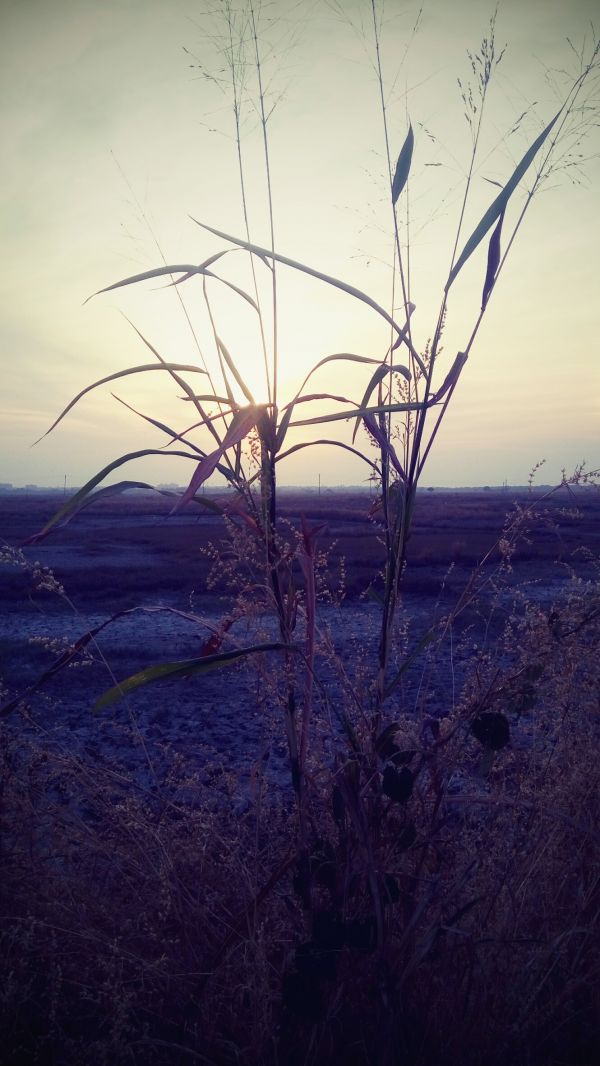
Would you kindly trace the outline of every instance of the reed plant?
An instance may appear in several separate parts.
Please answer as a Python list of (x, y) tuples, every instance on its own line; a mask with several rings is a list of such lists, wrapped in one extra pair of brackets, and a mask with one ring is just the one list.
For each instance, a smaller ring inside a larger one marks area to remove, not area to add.
[[(61, 412), (50, 430), (92, 389), (127, 376), (162, 371), (176, 384), (195, 422), (182, 430), (142, 414), (168, 441), (166, 448), (134, 450), (110, 462), (70, 499), (31, 541), (39, 541), (99, 499), (147, 484), (131, 480), (103, 486), (113, 472), (145, 455), (169, 454), (189, 462), (192, 474), (172, 513), (189, 506), (221, 510), (237, 558), (251, 569), (243, 604), (275, 615), (277, 634), (242, 646), (232, 640), (239, 612), (229, 612), (196, 658), (151, 665), (114, 685), (95, 704), (99, 711), (155, 680), (200, 675), (249, 660), (271, 674), (280, 702), (296, 814), (282, 819), (261, 852), (262, 880), (244, 864), (251, 840), (221, 812), (203, 828), (214, 853), (200, 864), (206, 898), (189, 897), (190, 872), (159, 829), (154, 841), (171, 872), (169, 898), (155, 914), (143, 896), (152, 935), (141, 945), (149, 1012), (174, 974), (147, 953), (166, 927), (190, 943), (185, 972), (199, 971), (185, 992), (193, 1019), (177, 1018), (175, 1040), (160, 1025), (148, 1042), (156, 1061), (184, 1061), (186, 1053), (202, 1061), (409, 1063), (517, 1060), (519, 1032), (527, 1028), (532, 1061), (541, 1062), (544, 1025), (558, 1016), (562, 988), (585, 1019), (585, 1040), (592, 1039), (591, 945), (597, 932), (598, 883), (587, 862), (598, 842), (592, 821), (580, 815), (594, 807), (591, 708), (594, 668), (586, 658), (599, 639), (596, 589), (576, 587), (556, 625), (530, 603), (511, 619), (505, 635), (511, 646), (496, 660), (483, 656), (443, 718), (398, 710), (398, 694), (417, 655), (431, 655), (490, 579), (484, 559), (450, 613), (430, 626), (411, 650), (398, 637), (398, 619), (418, 485), (508, 257), (534, 199), (558, 160), (598, 73), (599, 47), (595, 41), (559, 108), (526, 150), (468, 237), (465, 230), (490, 87), (504, 52), (496, 50), (495, 15), (479, 50), (471, 58), (475, 82), (462, 91), (473, 143), (443, 288), (429, 343), (420, 348), (415, 335), (407, 197), (416, 138), (410, 124), (398, 154), (392, 149), (381, 45), (381, 12), (375, 0), (368, 5), (388, 179), (394, 270), (389, 306), (346, 282), (282, 253), (277, 245), (260, 9), (251, 1), (241, 9), (222, 5), (224, 53), (230, 77), (233, 123), (245, 232), (239, 237), (197, 222), (225, 246), (199, 263), (167, 263), (108, 285), (104, 292), (161, 278), (181, 290), (199, 280), (210, 329), (213, 360), (200, 347), (197, 365), (169, 361), (136, 329), (154, 361), (126, 368), (86, 387)], [(376, 663), (365, 666), (360, 682), (337, 662), (340, 697), (332, 709), (318, 672), (319, 653), (327, 644), (318, 619), (319, 527), (287, 528), (279, 516), (277, 464), (316, 444), (343, 448), (365, 463), (379, 490), (376, 509), (384, 551)], [(338, 351), (317, 361), (294, 396), (283, 396), (278, 314), (278, 280), (283, 269), (301, 273), (367, 307), (390, 328), (389, 345), (380, 358)], [(263, 361), (266, 401), (258, 402), (221, 336), (211, 294), (222, 284), (254, 313)], [(463, 347), (444, 371), (441, 356), (453, 285), (482, 242), (487, 242), (487, 262)], [(263, 154), (269, 239), (257, 244), (252, 233), (242, 122), (249, 77), (253, 82)], [(200, 931), (222, 886), (214, 860), (218, 852), (245, 889), (228, 900), (230, 931), (216, 944)], [(313, 390), (312, 379), (325, 365), (363, 365), (369, 376), (359, 399)], [(508, 749), (512, 726), (534, 705), (544, 706), (534, 762), (529, 751)], [(132, 853), (121, 847), (119, 864), (106, 856), (105, 882), (135, 890), (148, 857), (134, 871)], [(533, 505), (498, 538), (498, 580), (507, 572), (513, 548), (533, 518)], [(294, 429), (349, 422), (349, 439), (295, 440)], [(254, 1035), (249, 1045), (224, 1003), (231, 974), (238, 983), (231, 1001), (246, 1019), (254, 1013)], [(125, 1045), (133, 1061), (142, 1061), (138, 1038), (124, 1026), (97, 1054)], [(525, 943), (536, 945), (513, 989), (501, 976)], [(224, 505), (201, 490), (216, 471), (231, 489), (233, 502)], [(247, 253), (250, 283), (245, 287), (226, 273), (232, 253)], [(581, 923), (566, 931), (562, 921), (571, 892), (579, 892)], [(115, 841), (134, 832), (137, 816), (125, 799), (124, 824), (111, 825)], [(331, 711), (335, 725), (321, 747), (322, 721), (315, 723), (315, 703)], [(60, 657), (55, 669), (65, 666), (98, 635), (94, 629)], [(556, 887), (555, 907), (537, 882), (541, 869)], [(203, 1039), (211, 1009), (228, 1020)], [(265, 1000), (257, 1013), (257, 994), (243, 968), (253, 972)], [(530, 188), (514, 212), (513, 200), (526, 176)], [(283, 1011), (278, 1035), (267, 1036), (279, 1007)], [(562, 486), (590, 479), (582, 467)], [(551, 713), (561, 706), (561, 728), (550, 727)], [(34, 900), (21, 921), (38, 922)], [(198, 832), (193, 817), (176, 835)], [(356, 434), (365, 431), (371, 446), (359, 448)], [(181, 811), (161, 813), (171, 828)], [(263, 656), (276, 656), (279, 666), (267, 667)], [(575, 841), (566, 867), (561, 853)], [(512, 1019), (499, 1042), (502, 1018)], [(325, 402), (327, 413), (310, 413)]]

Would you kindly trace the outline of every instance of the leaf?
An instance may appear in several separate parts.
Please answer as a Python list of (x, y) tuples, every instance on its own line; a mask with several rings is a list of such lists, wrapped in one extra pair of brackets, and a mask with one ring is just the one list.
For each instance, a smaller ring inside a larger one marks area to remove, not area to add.
[(515, 169), (510, 179), (485, 213), (465, 245), (461, 254), (452, 269), (445, 287), (446, 294), (458, 274), (484, 237), (487, 232), (506, 207), (508, 201), (551, 131), (562, 112), (562, 107), (527, 151)]
[(346, 420), (360, 416), (375, 414), (390, 414), (403, 411), (412, 411), (421, 410), (433, 406), (436, 401), (434, 397), (426, 402), (416, 401), (409, 403), (397, 403), (376, 405), (365, 409), (357, 408), (353, 410), (337, 412), (321, 416), (317, 416), (307, 419), (298, 419), (289, 423), (293, 427), (304, 425), (311, 425), (339, 420)]
[(260, 414), (264, 409), (264, 405), (253, 405), (237, 411), (220, 446), (200, 461), (192, 478), (187, 488), (176, 504), (171, 513), (174, 514), (180, 511), (193, 497), (198, 489), (211, 475), (217, 466), (219, 460), (226, 451), (243, 440), (255, 424)]
[(138, 410), (114, 393), (110, 393), (116, 400), (130, 411), (139, 417), (170, 437), (172, 442), (180, 440), (203, 456), (202, 451), (191, 441), (185, 440), (185, 431), (182, 433), (178, 433), (170, 427), (158, 420), (151, 417)]
[(338, 828), (342, 829), (344, 827), (346, 819), (346, 811), (345, 804), (342, 792), (338, 785), (334, 785), (332, 792), (331, 799), (332, 810), (333, 816)]
[(392, 205), (396, 204), (402, 191), (407, 183), (411, 165), (414, 143), (414, 137), (412, 124), (409, 124), (409, 129), (398, 158), (392, 185)]
[(309, 1022), (316, 1023), (322, 1018), (324, 1011), (324, 1006), (321, 994), (313, 976), (305, 973), (289, 973), (284, 978), (283, 983), (282, 1002), (284, 1007)]
[(143, 449), (120, 457), (109, 464), (98, 473), (84, 486), (54, 515), (40, 532), (27, 539), (24, 544), (30, 544), (37, 543), (46, 537), (51, 530), (63, 524), (67, 516), (71, 516), (79, 511), (94, 488), (113, 470), (127, 462), (149, 455), (158, 455), (162, 456), (166, 454), (191, 459), (197, 462), (197, 454), (175, 450), (167, 453), (162, 449)]
[[(194, 395), (193, 391), (184, 378), (171, 368), (170, 373), (173, 379), (193, 401), (200, 416), (218, 444), (222, 442), (212, 422), (207, 415), (198, 401), (194, 399)], [(160, 363), (168, 369), (168, 365), (158, 351), (133, 323), (125, 316), (129, 324), (148, 349), (153, 353)], [(224, 475), (228, 478), (228, 473)]]
[(326, 357), (321, 360), (309, 371), (296, 395), (292, 401), (285, 406), (284, 410), (284, 414), (278, 429), (276, 439), (276, 451), (280, 450), (289, 427), (293, 411), (296, 404), (305, 401), (301, 394), (313, 373), (328, 362), (338, 360), (345, 360), (363, 363), (375, 364), (379, 361), (372, 358), (355, 355), (348, 353), (337, 353)]
[(375, 741), (375, 750), (378, 756), (382, 759), (388, 759), (399, 750), (398, 746), (395, 742), (395, 738), (401, 726), (397, 721), (386, 726)]
[[(369, 306), (401, 335), (403, 331), (385, 309), (367, 294), (351, 285), (290, 258), (237, 237), (228, 234), (204, 223), (190, 216), (194, 222), (209, 232), (216, 236), (265, 259), (280, 263), (307, 274), (327, 284), (337, 288)], [(420, 358), (410, 343), (407, 338), (407, 343), (414, 358), (422, 365)], [(177, 268), (171, 272), (180, 272), (182, 268)], [(167, 268), (163, 273), (168, 272)]]
[(134, 374), (160, 370), (193, 372), (207, 374), (204, 370), (194, 365), (162, 362), (158, 365), (154, 364), (140, 365), (116, 372), (96, 381), (79, 392), (69, 403), (50, 427), (34, 444), (38, 443), (47, 435), (53, 431), (60, 422), (84, 395), (96, 388), (113, 380)]
[(500, 261), (501, 251), (500, 239), (504, 216), (504, 211), (502, 211), (497, 224), (491, 236), (488, 251), (488, 257), (487, 268), (482, 297), (482, 312), (485, 308), (494, 283)]
[(377, 943), (377, 924), (374, 915), (363, 919), (355, 919), (345, 923), (345, 941), (348, 947), (366, 953), (373, 951)]
[(503, 714), (494, 712), (486, 712), (474, 718), (471, 724), (471, 731), (476, 738), (483, 746), (491, 751), (499, 751), (510, 742), (510, 733), (508, 720)]
[[(369, 382), (360, 405), (363, 409), (367, 407), (371, 396), (374, 390), (383, 379), (390, 374), (395, 373), (401, 373), (409, 383), (412, 376), (409, 369), (405, 366), (401, 364), (395, 364), (391, 365), (385, 362), (379, 365), (373, 374)], [(356, 420), (355, 427), (353, 432), (352, 441), (354, 443), (360, 422), (360, 415)]]
[(401, 894), (399, 884), (395, 877), (388, 873), (384, 873), (381, 879), (382, 885), (381, 883), (382, 895), (384, 904), (394, 904), (400, 901)]
[[(392, 346), (391, 351), (395, 351), (401, 344), (407, 342), (410, 319), (416, 309), (416, 305), (411, 302), (406, 303), (407, 318), (404, 327), (394, 344)], [(419, 358), (418, 363), (422, 371), (426, 373), (425, 367), (422, 361)]]
[(440, 389), (435, 394), (435, 401), (438, 403), (448, 390), (454, 387), (468, 358), (467, 354), (463, 352), (458, 352), (456, 357)]
[(334, 446), (342, 448), (353, 454), (365, 462), (372, 468), (375, 473), (380, 474), (379, 467), (366, 456), (356, 449), (340, 441), (332, 439), (318, 439), (314, 441), (300, 443), (291, 447), (285, 451), (276, 456), (275, 462), (278, 462), (286, 458), (295, 452), (310, 447), (319, 445)]
[(231, 356), (223, 342), (218, 335), (215, 335), (219, 351), (227, 364), (236, 381), (249, 403), (255, 404), (254, 398), (251, 392), (247, 387), (237, 369)]
[(387, 686), (384, 693), (385, 697), (389, 697), (398, 685), (406, 671), (416, 662), (422, 650), (429, 645), (434, 638), (435, 631), (430, 628), (419, 641), (414, 650), (406, 659), (391, 682)]
[(367, 415), (363, 415), (362, 417), (366, 427), (371, 436), (375, 439), (381, 450), (386, 456), (403, 482), (405, 479), (405, 474), (393, 446), (387, 437), (380, 430), (373, 419)]
[(208, 270), (206, 264), (213, 261), (226, 253), (221, 253), (212, 257), (203, 264), (195, 265), (186, 264), (168, 265), (128, 277), (99, 290), (87, 299), (84, 304), (94, 297), (117, 289), (126, 286), (155, 278), (180, 274), (184, 276), (172, 282), (176, 286), (196, 275), (202, 275), (217, 280), (238, 294), (258, 312), (258, 306), (249, 294), (234, 284)]
[(417, 835), (416, 828), (413, 822), (409, 822), (400, 832), (396, 840), (396, 847), (398, 851), (405, 851), (410, 849), (416, 841)]
[(298, 973), (313, 978), (334, 978), (336, 971), (337, 953), (329, 950), (325, 950), (310, 941), (298, 945), (295, 952), (295, 965)]
[(117, 702), (125, 695), (156, 680), (167, 679), (174, 679), (197, 674), (204, 674), (229, 665), (251, 654), (263, 653), (271, 651), (294, 651), (293, 646), (277, 642), (271, 642), (228, 651), (210, 656), (202, 656), (193, 659), (153, 665), (125, 679), (104, 693), (95, 703), (93, 711), (100, 711)]

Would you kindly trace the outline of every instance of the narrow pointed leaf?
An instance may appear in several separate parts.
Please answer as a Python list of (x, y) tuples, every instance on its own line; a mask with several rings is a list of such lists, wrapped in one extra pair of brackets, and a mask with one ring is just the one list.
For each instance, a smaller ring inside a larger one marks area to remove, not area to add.
[(376, 473), (380, 473), (379, 467), (358, 450), (342, 442), (331, 439), (318, 439), (318, 440), (300, 443), (291, 447), (284, 452), (280, 452), (276, 457), (275, 461), (278, 462), (284, 459), (293, 453), (308, 447), (319, 445), (336, 446), (344, 449), (355, 455), (369, 465)]
[[(67, 525), (71, 520), (75, 514), (93, 504), (99, 499), (119, 495), (124, 492), (136, 489), (142, 489), (154, 491), (154, 487), (148, 483), (133, 481), (123, 481), (98, 490), (92, 493), (74, 510), (70, 512), (61, 520), (54, 525), (55, 529), (61, 528)], [(32, 535), (25, 543), (32, 544), (36, 543), (45, 536), (45, 532)]]
[(200, 674), (205, 674), (214, 670), (231, 665), (241, 659), (250, 655), (274, 651), (294, 651), (293, 646), (278, 642), (270, 642), (212, 655), (151, 666), (127, 678), (103, 694), (94, 704), (94, 711), (100, 711), (113, 704), (129, 693), (152, 682), (163, 679), (173, 679)]
[(397, 202), (399, 197), (407, 182), (410, 170), (414, 145), (414, 136), (411, 123), (405, 140), (399, 155), (393, 180), (392, 189), (392, 202), (394, 206)]
[(69, 500), (59, 510), (49, 521), (40, 532), (27, 539), (23, 544), (32, 544), (43, 540), (53, 529), (62, 524), (67, 517), (79, 511), (90, 494), (97, 485), (116, 468), (136, 459), (150, 455), (170, 455), (183, 457), (197, 462), (197, 454), (177, 450), (166, 453), (161, 449), (144, 449), (139, 451), (128, 453), (111, 462), (98, 473)]
[[(390, 365), (384, 361), (375, 371), (370, 380), (360, 405), (362, 409), (367, 407), (373, 391), (382, 380), (391, 373), (399, 373), (403, 375), (407, 381), (411, 381), (411, 374), (409, 369), (403, 365), (399, 364)], [(360, 416), (356, 421), (352, 439), (353, 443), (360, 424)]]
[(409, 403), (386, 404), (360, 409), (338, 412), (306, 419), (298, 419), (289, 423), (291, 427), (306, 425), (313, 425), (340, 420), (346, 420), (360, 416), (374, 414), (392, 414), (397, 412), (421, 410), (434, 405), (436, 398), (431, 398), (426, 402), (417, 401)]
[[(180, 274), (184, 276), (176, 280), (172, 284), (177, 285), (196, 275), (203, 275), (217, 280), (237, 293), (258, 312), (258, 308), (256, 303), (249, 294), (232, 283), (210, 271), (205, 264), (194, 265), (188, 264), (171, 264), (125, 278), (101, 289), (87, 298), (84, 304), (94, 297), (120, 288), (156, 278)], [(218, 258), (222, 257), (224, 253), (222, 251), (205, 262), (213, 262)]]
[(372, 365), (379, 365), (379, 360), (371, 357), (361, 356), (351, 353), (338, 353), (325, 357), (312, 367), (306, 376), (294, 399), (286, 406), (284, 414), (277, 432), (276, 445), (278, 451), (282, 445), (289, 427), (294, 407), (296, 403), (300, 401), (301, 395), (311, 376), (321, 367), (329, 362), (343, 360)]
[(158, 364), (149, 364), (132, 367), (114, 373), (102, 378), (87, 386), (73, 398), (46, 432), (34, 443), (36, 444), (55, 429), (56, 427), (81, 398), (94, 389), (102, 385), (120, 378), (135, 374), (156, 371), (170, 371), (192, 372), (206, 374), (200, 367), (189, 364), (168, 363), (162, 362)]
[(196, 271), (196, 266), (188, 264), (179, 264), (156, 268), (127, 277), (98, 290), (85, 300), (84, 304), (88, 302), (96, 296), (127, 286), (156, 278), (171, 275), (184, 274), (190, 278)]
[[(115, 400), (116, 400), (130, 411), (170, 437), (171, 441), (180, 440), (184, 441), (184, 434), (179, 434), (170, 427), (158, 420), (139, 411), (114, 393), (111, 394)], [(201, 454), (204, 455), (193, 442), (185, 440), (184, 443)]]
[(493, 287), (501, 256), (501, 233), (504, 217), (504, 211), (502, 211), (499, 217), (498, 222), (491, 236), (488, 251), (487, 269), (482, 296), (482, 303), (481, 310), (485, 310), (489, 296)]
[(380, 430), (375, 421), (367, 415), (362, 415), (362, 419), (370, 434), (375, 439), (381, 450), (387, 457), (402, 480), (405, 480), (405, 474), (396, 452), (392, 444)]
[(230, 448), (241, 442), (247, 435), (256, 423), (261, 413), (264, 409), (264, 405), (253, 405), (236, 412), (221, 445), (214, 451), (205, 457), (199, 462), (195, 472), (187, 488), (173, 509), (172, 514), (176, 513), (182, 509), (195, 494), (197, 490), (211, 475), (216, 467), (221, 456)]
[(441, 387), (435, 394), (435, 401), (439, 402), (449, 389), (455, 385), (468, 358), (467, 354), (463, 352), (458, 352), (456, 357)]
[[(396, 322), (382, 306), (361, 290), (332, 276), (323, 273), (307, 265), (280, 254), (224, 232), (192, 218), (194, 222), (212, 234), (262, 257), (291, 267), (335, 287), (369, 306), (377, 313), (400, 334), (403, 332)], [(420, 362), (420, 358), (407, 339), (407, 343), (414, 358)]]
[[(171, 376), (175, 382), (184, 392), (188, 396), (193, 399), (194, 395), (193, 391), (185, 379), (176, 371), (168, 368), (169, 366), (158, 351), (154, 346), (129, 319), (125, 316), (126, 320), (142, 342), (152, 353), (156, 357), (160, 364), (168, 369)], [(205, 422), (209, 430), (219, 445), (221, 443), (220, 438), (215, 428), (198, 401), (194, 401), (197, 410), (201, 417)]]
[(216, 341), (221, 355), (225, 361), (237, 383), (250, 404), (255, 404), (254, 398), (251, 392), (243, 380), (229, 352), (220, 337), (216, 336)]
[(461, 254), (452, 269), (445, 287), (446, 293), (464, 265), (483, 239), (488, 231), (506, 207), (509, 199), (533, 161), (537, 153), (547, 138), (562, 112), (562, 107), (527, 151), (515, 169), (510, 179), (485, 213), (465, 245)]

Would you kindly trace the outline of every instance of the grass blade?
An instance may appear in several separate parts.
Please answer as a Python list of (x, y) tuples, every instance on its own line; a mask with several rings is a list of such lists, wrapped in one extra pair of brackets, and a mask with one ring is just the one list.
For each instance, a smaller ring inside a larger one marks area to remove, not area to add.
[[(391, 365), (385, 362), (380, 364), (372, 376), (364, 395), (360, 405), (362, 409), (367, 407), (373, 391), (382, 380), (391, 373), (401, 373), (409, 383), (412, 376), (409, 369), (403, 365), (399, 364)], [(352, 440), (354, 443), (361, 419), (357, 418), (353, 433)]]
[(343, 420), (371, 414), (391, 414), (399, 412), (422, 410), (432, 406), (438, 401), (433, 397), (426, 402), (416, 401), (409, 403), (386, 404), (365, 408), (358, 408), (353, 410), (333, 413), (308, 419), (300, 419), (290, 422), (290, 426), (312, 425), (339, 420)]
[(303, 391), (311, 376), (322, 366), (329, 362), (340, 360), (350, 361), (372, 365), (380, 363), (378, 359), (362, 356), (351, 353), (337, 353), (329, 356), (325, 357), (312, 367), (306, 376), (301, 386), (293, 400), (286, 405), (284, 414), (277, 432), (276, 443), (277, 451), (281, 448), (289, 427), (294, 407), (296, 403), (301, 402), (301, 396)]
[(40, 532), (27, 539), (23, 544), (27, 545), (37, 543), (45, 538), (51, 531), (64, 523), (65, 518), (71, 517), (81, 509), (94, 488), (115, 469), (130, 461), (150, 455), (158, 455), (163, 456), (167, 454), (187, 458), (197, 462), (197, 455), (189, 452), (179, 451), (166, 452), (162, 449), (144, 449), (139, 451), (128, 453), (111, 462), (86, 483), (70, 500), (65, 503)]
[(495, 221), (506, 208), (508, 201), (553, 128), (563, 109), (561, 108), (527, 151), (515, 169), (511, 177), (484, 215), (466, 243), (462, 252), (452, 269), (445, 287), (446, 293), (462, 268), (483, 239), (486, 234)]
[(319, 439), (314, 441), (300, 443), (291, 447), (284, 452), (280, 452), (276, 457), (276, 462), (280, 461), (293, 453), (308, 447), (319, 445), (335, 446), (343, 448), (361, 459), (365, 462), (378, 474), (380, 473), (379, 467), (358, 450), (340, 441), (332, 439)]
[(424, 370), (421, 359), (403, 330), (395, 321), (384, 308), (363, 291), (343, 281), (283, 255), (228, 234), (192, 218), (194, 222), (212, 234), (237, 246), (245, 249), (263, 258), (269, 259), (300, 271), (340, 290), (357, 299), (373, 309), (377, 313), (401, 336), (415, 359)]
[(247, 435), (256, 423), (261, 414), (265, 409), (264, 405), (253, 405), (236, 411), (221, 445), (199, 462), (196, 470), (187, 488), (174, 507), (171, 513), (174, 514), (180, 511), (192, 498), (200, 486), (208, 479), (215, 469), (221, 456), (230, 448), (241, 442)]
[(504, 217), (504, 211), (502, 211), (497, 224), (491, 236), (488, 251), (488, 258), (486, 275), (483, 289), (481, 311), (485, 310), (489, 296), (493, 287), (501, 256), (501, 245), (500, 243), (501, 233)]
[(455, 385), (462, 370), (468, 358), (467, 354), (463, 352), (458, 352), (456, 357), (440, 389), (435, 394), (434, 398), (436, 402), (439, 402), (449, 389)]
[(407, 183), (411, 165), (414, 143), (414, 137), (412, 124), (409, 124), (409, 130), (399, 155), (394, 176), (392, 187), (392, 205), (396, 204), (402, 191)]
[(275, 651), (293, 652), (295, 647), (279, 642), (269, 642), (208, 656), (150, 666), (124, 680), (104, 693), (94, 704), (93, 711), (100, 711), (119, 701), (122, 697), (139, 688), (158, 680), (172, 679), (199, 674), (204, 674), (228, 666), (249, 655)]
[(215, 334), (215, 338), (219, 351), (244, 395), (250, 404), (255, 404), (255, 400), (251, 392), (243, 380), (230, 354), (225, 345), (219, 336)]
[(188, 364), (168, 363), (163, 362), (159, 364), (146, 364), (128, 368), (114, 373), (96, 381), (83, 389), (73, 398), (46, 432), (33, 443), (36, 444), (53, 431), (66, 415), (84, 395), (96, 388), (111, 381), (134, 374), (165, 370), (169, 372), (178, 372), (182, 371), (206, 374), (204, 370), (196, 366)]

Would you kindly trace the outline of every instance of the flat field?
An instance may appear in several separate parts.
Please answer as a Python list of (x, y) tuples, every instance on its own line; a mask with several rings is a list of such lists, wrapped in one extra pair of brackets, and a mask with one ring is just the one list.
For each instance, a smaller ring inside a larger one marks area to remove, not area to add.
[[(214, 553), (226, 561), (232, 553), (221, 516), (201, 507), (170, 517), (171, 498), (137, 492), (99, 502), (39, 543), (24, 549), (25, 559), (51, 568), (69, 599), (35, 589), (30, 569), (13, 565), (1, 566), (0, 674), (11, 696), (26, 690), (53, 663), (62, 648), (119, 612), (124, 612), (88, 646), (89, 658), (51, 677), (32, 698), (37, 721), (58, 732), (69, 729), (69, 744), (90, 754), (118, 759), (132, 772), (147, 760), (148, 746), (177, 753), (199, 765), (214, 756), (239, 768), (240, 756), (249, 773), (258, 752), (266, 747), (264, 708), (256, 698), (256, 670), (241, 666), (181, 682), (160, 682), (130, 696), (127, 701), (94, 718), (90, 711), (96, 699), (117, 681), (151, 664), (197, 657), (221, 620), (230, 617), (238, 578), (228, 581), (221, 567), (214, 569)], [(477, 598), (461, 612), (446, 643), (436, 646), (435, 657), (417, 654), (391, 711), (417, 709), (440, 714), (454, 701), (473, 659), (499, 635), (518, 598), (526, 594), (550, 609), (570, 583), (573, 569), (585, 578), (589, 568), (579, 549), (600, 552), (600, 498), (592, 489), (564, 490), (542, 502), (543, 491), (487, 490), (422, 491), (418, 498), (399, 621), (399, 656), (412, 653), (431, 624), (451, 612), (476, 566), (485, 558)], [(292, 536), (302, 517), (321, 528), (318, 543), (328, 560), (323, 576), (320, 625), (319, 693), (329, 710), (339, 697), (338, 670), (356, 671), (367, 686), (377, 650), (382, 548), (375, 501), (367, 492), (283, 490), (280, 500), (282, 534)], [(0, 532), (6, 544), (16, 547), (42, 528), (63, 502), (62, 493), (13, 492), (0, 495)], [(511, 571), (500, 576), (498, 543), (505, 523), (533, 503), (543, 512), (513, 552)], [(237, 619), (227, 633), (224, 646), (238, 646), (276, 637), (272, 619), (262, 615)], [(273, 774), (287, 781), (282, 737), (269, 746)], [(140, 731), (140, 745), (132, 747), (129, 726), (132, 714)], [(222, 506), (229, 498), (223, 494), (215, 496)], [(302, 618), (296, 634), (302, 640)]]

